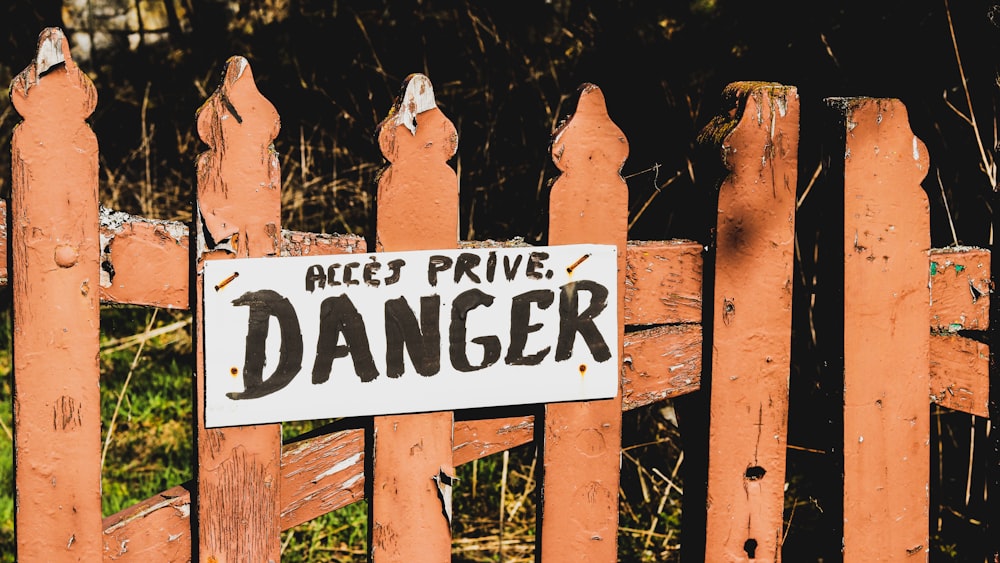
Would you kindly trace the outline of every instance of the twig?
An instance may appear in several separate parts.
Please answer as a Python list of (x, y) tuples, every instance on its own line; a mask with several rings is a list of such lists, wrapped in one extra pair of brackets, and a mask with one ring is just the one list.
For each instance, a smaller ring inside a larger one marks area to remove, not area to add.
[(650, 535), (661, 538), (669, 538), (671, 534), (655, 533), (651, 533), (647, 530), (621, 526), (618, 531), (638, 536), (645, 536)]
[(662, 185), (656, 186), (654, 182), (654, 190), (653, 192), (628, 224), (628, 229), (631, 229), (638, 219), (640, 218), (656, 196), (660, 194), (663, 188), (667, 187), (679, 178), (683, 172), (677, 171), (674, 176), (665, 181)]
[(669, 492), (671, 488), (675, 489), (679, 494), (683, 495), (683, 489), (676, 484), (672, 479), (664, 475), (658, 468), (655, 467), (651, 470), (668, 484), (666, 493), (670, 493)]
[[(117, 399), (116, 406), (113, 412), (108, 426), (108, 430), (102, 450), (101, 459), (101, 469), (102, 475), (106, 457), (114, 431), (116, 422), (120, 409), (122, 401), (125, 396), (129, 383), (143, 351), (144, 345), (148, 338), (144, 338), (141, 342), (135, 354), (122, 388)], [(154, 309), (144, 333), (148, 334), (155, 320), (158, 309)]]
[(147, 113), (151, 86), (151, 82), (147, 82), (141, 106), (140, 118), (141, 120), (142, 150), (144, 162), (144, 181), (142, 187), (142, 199), (141, 204), (144, 214), (151, 216), (153, 211), (152, 204), (152, 186), (151, 169), (150, 128), (147, 121)]
[(950, 211), (950, 209), (947, 197), (940, 174), (940, 168), (936, 168), (936, 175), (939, 186), (940, 187), (944, 204), (946, 213), (947, 214), (954, 245), (958, 246), (959, 244), (953, 220)]
[(498, 560), (503, 562), (504, 558), (503, 552), (504, 548), (504, 525), (505, 511), (504, 507), (506, 491), (509, 459), (509, 450), (504, 450), (503, 455), (503, 461), (501, 479), (499, 506), (499, 520), (498, 543)]
[(3, 421), (2, 417), (0, 417), (0, 429), (1, 427), (6, 435), (7, 435), (8, 439), (13, 440), (13, 438), (12, 433), (10, 429)]
[(966, 77), (958, 46), (948, 0), (944, 0), (945, 11), (954, 52), (969, 113), (968, 118), (969, 123), (973, 130), (983, 166), (991, 187), (995, 192), (997, 189), (996, 167), (989, 153), (985, 150), (976, 118)]
[(109, 353), (133, 346), (137, 344), (142, 345), (145, 341), (183, 328), (191, 323), (191, 319), (185, 319), (153, 330), (119, 339), (112, 339), (107, 342), (101, 350), (102, 353)]
[(655, 532), (656, 527), (658, 523), (659, 516), (663, 511), (667, 499), (669, 495), (669, 488), (661, 497), (660, 502), (649, 529), (644, 544), (644, 548), (648, 549), (652, 541), (653, 535)]
[(525, 478), (525, 485), (521, 495), (508, 512), (508, 519), (513, 520), (517, 512), (523, 504), (530, 493), (534, 488), (534, 475), (537, 459), (537, 450), (531, 462), (528, 474)]
[(798, 503), (793, 501), (789, 515), (789, 518), (787, 522), (783, 533), (781, 538), (780, 545), (784, 544), (786, 540), (791, 527), (794, 516), (795, 511)]
[(818, 177), (823, 169), (823, 165), (822, 161), (820, 161), (809, 182), (804, 190), (802, 194), (799, 198), (796, 203), (796, 211), (800, 208), (806, 197), (810, 192)]

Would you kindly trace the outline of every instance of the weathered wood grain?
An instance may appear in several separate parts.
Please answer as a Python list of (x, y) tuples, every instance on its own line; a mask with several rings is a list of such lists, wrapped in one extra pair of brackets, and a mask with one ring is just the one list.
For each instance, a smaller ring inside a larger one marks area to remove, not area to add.
[(968, 247), (956, 248), (932, 249), (930, 255), (929, 280), (931, 323), (932, 330), (951, 332), (959, 330), (973, 330), (984, 331), (988, 328), (991, 284), (990, 273), (990, 252), (986, 249)]
[(622, 363), (622, 401), (624, 411), (640, 407), (700, 389), (702, 369), (702, 325), (693, 324), (666, 325), (625, 334)]
[(982, 342), (954, 334), (934, 334), (930, 339), (930, 397), (931, 401), (945, 407), (982, 417), (988, 417), (989, 381), (989, 346)]
[(664, 241), (629, 241), (626, 248), (626, 269), (624, 289), (625, 311), (624, 316), (626, 325), (649, 325), (679, 323), (701, 323), (702, 316), (703, 245), (697, 242), (684, 240)]

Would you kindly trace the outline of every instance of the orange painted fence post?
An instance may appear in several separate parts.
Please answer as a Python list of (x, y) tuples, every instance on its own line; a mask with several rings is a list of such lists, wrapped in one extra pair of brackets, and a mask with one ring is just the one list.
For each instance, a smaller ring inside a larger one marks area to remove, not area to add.
[(98, 354), (99, 350), (99, 318), (98, 141), (85, 121), (94, 109), (98, 98), (92, 82), (71, 59), (68, 42), (60, 29), (48, 28), (41, 33), (35, 60), (12, 81), (11, 101), (25, 120), (15, 130), (12, 142), (13, 177), (12, 232), (14, 295), (14, 408), (17, 556), (19, 561), (100, 561), (102, 552), (100, 448), (101, 432)]
[[(372, 490), (370, 502), (370, 552), (372, 560), (378, 562), (450, 561), (451, 547), (450, 521), (453, 468), (453, 414), (449, 411), (431, 413), (379, 416), (374, 418), (372, 444)], [(456, 153), (458, 138), (454, 125), (437, 107), (430, 81), (424, 75), (414, 74), (406, 79), (403, 92), (389, 116), (379, 125), (378, 139), (383, 154), (390, 163), (380, 177), (377, 198), (377, 251), (395, 251), (455, 248), (458, 244), (458, 177), (446, 162)]]
[(928, 292), (930, 233), (928, 200), (920, 185), (928, 170), (929, 158), (925, 145), (910, 130), (905, 106), (896, 99), (855, 98), (827, 100), (841, 116), (845, 143), (842, 154), (844, 185), (844, 561), (853, 562), (928, 559), (928, 511), (930, 410), (925, 390), (929, 389), (929, 296)]
[(725, 88), (723, 114), (713, 120), (702, 133), (702, 139), (717, 146), (728, 173), (719, 186), (713, 307), (706, 544), (705, 561), (780, 560), (782, 543), (789, 378), (791, 362), (791, 319), (799, 123), (799, 101), (795, 87), (760, 83), (734, 83)]
[[(621, 443), (621, 389), (614, 399), (546, 405), (544, 417), (543, 472), (540, 540), (541, 560), (547, 562), (612, 562), (617, 560), (618, 497)], [(582, 243), (611, 244), (618, 246), (618, 301), (615, 305), (618, 318), (618, 358), (622, 357), (626, 244), (627, 236), (628, 190), (620, 171), (628, 155), (628, 143), (623, 133), (609, 118), (603, 94), (597, 86), (587, 84), (580, 89), (576, 111), (553, 135), (552, 157), (561, 174), (552, 187), (550, 199), (549, 245)]]
[(197, 124), (199, 136), (210, 148), (199, 156), (196, 230), (195, 267), (199, 273), (194, 306), (196, 323), (197, 385), (197, 491), (196, 500), (197, 558), (201, 562), (278, 561), (280, 557), (280, 478), (281, 424), (208, 429), (204, 426), (204, 386), (206, 377), (227, 377), (231, 374), (205, 374), (203, 293), (214, 289), (203, 287), (202, 260), (216, 259), (279, 256), (281, 241), (280, 218), (280, 173), (278, 159), (271, 145), (279, 130), (279, 117), (273, 106), (258, 91), (248, 62), (240, 56), (228, 59), (219, 87), (198, 111)]

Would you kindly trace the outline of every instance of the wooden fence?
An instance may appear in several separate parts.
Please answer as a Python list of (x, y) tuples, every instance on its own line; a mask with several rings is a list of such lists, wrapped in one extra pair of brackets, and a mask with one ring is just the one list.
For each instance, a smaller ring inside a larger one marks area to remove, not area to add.
[[(379, 417), (318, 437), (282, 445), (280, 425), (204, 429), (201, 267), (204, 261), (248, 257), (366, 252), (363, 238), (286, 231), (280, 227), (280, 169), (271, 144), (278, 131), (278, 112), (257, 90), (248, 61), (237, 56), (227, 62), (221, 83), (196, 116), (199, 135), (208, 147), (197, 164), (197, 203), (193, 228), (98, 208), (98, 142), (86, 122), (98, 99), (93, 85), (73, 61), (60, 29), (44, 30), (35, 59), (12, 83), (11, 98), (22, 119), (12, 141), (14, 168), (10, 223), (14, 325), (17, 546), (19, 561), (278, 561), (280, 532), (370, 495), (371, 559), (380, 562), (448, 561), (452, 539), (438, 487), (461, 464), (538, 439), (544, 465), (538, 552), (543, 561), (616, 561), (622, 412), (692, 392), (711, 393), (705, 556), (706, 561), (779, 560), (782, 543), (800, 102), (794, 86), (738, 82), (725, 89), (726, 106), (704, 131), (701, 140), (716, 147), (727, 172), (720, 185), (713, 252), (699, 241), (627, 241), (627, 188), (619, 173), (628, 153), (627, 139), (609, 117), (601, 90), (590, 84), (581, 88), (575, 112), (553, 135), (552, 156), (561, 174), (551, 188), (549, 244), (604, 243), (619, 246), (619, 329), (623, 334), (620, 396), (611, 400), (546, 405), (539, 415), (477, 420), (447, 412)], [(926, 149), (909, 129), (905, 107), (895, 99), (829, 100), (839, 126), (844, 159), (831, 159), (843, 186), (844, 332), (844, 559), (852, 562), (928, 558), (929, 402), (987, 417), (988, 347), (956, 332), (987, 329), (990, 289), (988, 252), (976, 249), (930, 249), (927, 199), (920, 187), (930, 162)], [(197, 322), (197, 478), (102, 520), (98, 372), (99, 308), (105, 302), (192, 310)], [(388, 167), (378, 180), (377, 251), (447, 248), (470, 243), (458, 240), (458, 178), (447, 163), (457, 149), (457, 131), (436, 105), (428, 78), (415, 74), (378, 132)]]

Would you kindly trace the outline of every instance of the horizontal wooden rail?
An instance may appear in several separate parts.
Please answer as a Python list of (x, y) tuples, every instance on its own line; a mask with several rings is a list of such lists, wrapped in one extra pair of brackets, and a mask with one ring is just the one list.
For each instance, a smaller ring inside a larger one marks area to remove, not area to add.
[(930, 401), (952, 409), (988, 418), (989, 366), (989, 346), (984, 341), (989, 322), (991, 283), (990, 250), (968, 247), (934, 249), (930, 252), (929, 283), (932, 336), (930, 340)]

